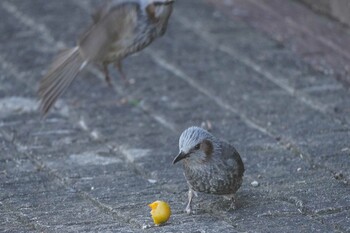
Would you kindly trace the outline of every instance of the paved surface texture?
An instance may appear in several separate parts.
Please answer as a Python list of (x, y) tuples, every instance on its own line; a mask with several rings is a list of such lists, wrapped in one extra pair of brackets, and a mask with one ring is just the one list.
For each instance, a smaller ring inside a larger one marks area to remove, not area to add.
[[(324, 16), (318, 15), (297, 1), (255, 0), (178, 0), (166, 35), (144, 51), (124, 61), (126, 75), (136, 83), (126, 87), (115, 71), (114, 88), (108, 88), (101, 73), (92, 68), (81, 75), (61, 99), (46, 120), (41, 120), (37, 110), (36, 90), (40, 79), (57, 51), (66, 46), (73, 46), (76, 39), (90, 21), (90, 13), (97, 1), (79, 0), (1, 0), (0, 5), (0, 143), (0, 232), (350, 232), (350, 102), (348, 70), (350, 29)], [(183, 212), (187, 199), (187, 188), (180, 165), (174, 166), (170, 163), (178, 151), (178, 138), (181, 131), (191, 125), (201, 125), (203, 121), (212, 126), (211, 133), (233, 143), (242, 156), (246, 169), (243, 185), (237, 194), (238, 209), (229, 211), (230, 203), (219, 197), (203, 194), (194, 199), (196, 214), (188, 215)], [(161, 198), (171, 204), (173, 214), (168, 224), (161, 227), (153, 227), (147, 204)], [(252, 185), (257, 180), (258, 186)]]

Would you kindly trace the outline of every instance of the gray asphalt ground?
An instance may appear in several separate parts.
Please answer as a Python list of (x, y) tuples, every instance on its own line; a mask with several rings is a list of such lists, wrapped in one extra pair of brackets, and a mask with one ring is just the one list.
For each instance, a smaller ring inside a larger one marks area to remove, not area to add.
[[(274, 9), (281, 1), (247, 1), (177, 0), (167, 34), (144, 51), (125, 60), (125, 73), (136, 83), (126, 86), (114, 70), (113, 89), (107, 86), (101, 73), (92, 67), (77, 79), (46, 119), (42, 120), (37, 110), (38, 105), (36, 92), (39, 81), (55, 55), (61, 48), (73, 46), (78, 36), (90, 22), (90, 13), (97, 1), (89, 0), (1, 0), (0, 8), (0, 232), (259, 232), (350, 232), (350, 97), (346, 64), (350, 29), (325, 16), (316, 14), (305, 6), (295, 1), (282, 1), (287, 4)], [(210, 127), (212, 133), (232, 143), (241, 154), (246, 168), (243, 185), (237, 194), (237, 210), (229, 210), (230, 203), (220, 197), (202, 194), (194, 200), (194, 214), (188, 215), (183, 211), (187, 200), (187, 187), (180, 165), (173, 166), (172, 161), (178, 150), (178, 138), (183, 129), (193, 125)], [(158, 199), (165, 200), (171, 205), (173, 214), (166, 226), (154, 227), (147, 204)], [(303, 19), (297, 12), (306, 12)]]

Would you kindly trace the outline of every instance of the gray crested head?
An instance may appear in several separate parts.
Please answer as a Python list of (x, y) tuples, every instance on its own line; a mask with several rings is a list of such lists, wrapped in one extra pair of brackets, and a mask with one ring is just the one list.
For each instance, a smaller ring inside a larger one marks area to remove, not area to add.
[(187, 153), (194, 147), (205, 139), (211, 140), (215, 137), (207, 131), (199, 127), (193, 126), (192, 126), (183, 131), (179, 139), (179, 150), (184, 152)]
[(198, 162), (202, 162), (210, 159), (214, 151), (220, 150), (220, 144), (217, 138), (215, 138), (212, 134), (205, 130), (199, 127), (192, 126), (187, 129), (183, 131), (179, 139), (179, 153), (177, 157), (173, 161), (174, 164), (183, 159), (186, 159)]
[(116, 7), (125, 4), (135, 4), (139, 5), (142, 10), (145, 11), (147, 8), (148, 7), (152, 6), (156, 12), (156, 16), (159, 16), (161, 10), (163, 10), (166, 8), (172, 8), (172, 4), (176, 1), (174, 0), (110, 0), (107, 2), (107, 6), (110, 7)]

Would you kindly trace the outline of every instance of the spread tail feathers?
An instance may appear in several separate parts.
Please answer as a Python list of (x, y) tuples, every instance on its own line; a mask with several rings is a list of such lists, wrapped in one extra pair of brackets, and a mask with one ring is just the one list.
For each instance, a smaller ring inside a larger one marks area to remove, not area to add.
[(45, 77), (41, 80), (39, 88), (38, 93), (40, 97), (40, 110), (45, 116), (54, 104), (60, 95), (62, 95), (66, 89), (67, 89), (78, 74), (86, 65), (87, 63), (81, 55), (79, 51), (79, 47), (74, 47), (76, 48), (68, 49), (60, 53), (51, 66), (48, 72)]

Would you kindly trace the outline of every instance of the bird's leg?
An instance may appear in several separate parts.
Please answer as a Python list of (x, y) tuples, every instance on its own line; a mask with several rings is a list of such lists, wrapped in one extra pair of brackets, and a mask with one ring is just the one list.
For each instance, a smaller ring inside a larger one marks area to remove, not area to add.
[(125, 84), (130, 84), (129, 80), (127, 79), (125, 74), (124, 73), (122, 68), (122, 64), (121, 61), (118, 61), (114, 63), (115, 67), (119, 73), (121, 77)]
[(188, 203), (186, 207), (185, 212), (188, 214), (190, 214), (192, 210), (191, 208), (191, 204), (194, 194), (197, 198), (197, 193), (193, 190), (190, 188), (189, 187), (188, 196)]
[(102, 66), (102, 72), (104, 73), (105, 77), (105, 81), (107, 82), (108, 86), (112, 87), (113, 86), (111, 80), (108, 68), (108, 64), (103, 63)]
[(230, 201), (231, 201), (230, 208), (230, 209), (235, 210), (236, 208), (236, 203), (235, 194), (231, 194), (229, 195), (224, 195), (224, 198)]

